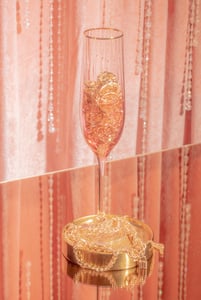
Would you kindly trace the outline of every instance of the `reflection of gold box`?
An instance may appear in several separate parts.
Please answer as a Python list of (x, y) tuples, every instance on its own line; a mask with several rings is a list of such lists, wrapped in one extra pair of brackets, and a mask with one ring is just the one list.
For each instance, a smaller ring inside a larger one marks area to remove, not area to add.
[(147, 261), (153, 256), (153, 248), (156, 244), (152, 242), (153, 234), (149, 226), (138, 220), (125, 216), (108, 215), (104, 214), (86, 216), (75, 220), (73, 222), (66, 225), (63, 230), (63, 255), (70, 261), (84, 268), (97, 271), (120, 270), (137, 267), (147, 269)]
[(75, 283), (79, 283), (100, 286), (104, 287), (121, 288), (131, 288), (145, 283), (148, 276), (150, 276), (152, 271), (152, 266), (154, 262), (153, 255), (148, 261), (147, 270), (141, 269), (137, 267), (121, 270), (103, 272), (99, 272), (92, 270), (82, 268), (77, 265), (70, 262), (64, 256), (62, 262), (63, 270), (69, 277), (73, 279)]

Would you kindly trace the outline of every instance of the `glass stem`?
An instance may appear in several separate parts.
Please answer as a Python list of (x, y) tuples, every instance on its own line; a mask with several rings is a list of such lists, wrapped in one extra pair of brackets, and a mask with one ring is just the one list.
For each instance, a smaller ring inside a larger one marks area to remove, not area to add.
[(98, 204), (98, 213), (103, 213), (104, 205), (105, 189), (105, 159), (103, 158), (99, 158), (98, 156), (98, 160), (99, 176), (99, 187)]

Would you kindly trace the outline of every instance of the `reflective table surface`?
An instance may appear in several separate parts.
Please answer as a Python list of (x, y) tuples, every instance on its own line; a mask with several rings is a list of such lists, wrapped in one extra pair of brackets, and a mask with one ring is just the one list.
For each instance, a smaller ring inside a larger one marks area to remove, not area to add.
[(6, 300), (21, 299), (41, 299), (48, 300), (52, 299), (83, 300), (129, 299), (134, 300), (173, 300), (182, 299), (197, 300), (201, 299), (200, 273), (201, 269), (201, 224), (200, 220), (201, 198), (201, 144), (151, 154), (108, 163), (105, 184), (105, 196), (104, 211), (119, 215), (127, 215), (142, 220), (150, 226), (154, 233), (154, 240), (164, 244), (165, 249), (164, 256), (160, 256), (158, 252), (154, 252), (153, 258), (149, 263), (148, 273), (143, 273), (137, 268), (121, 271), (109, 271), (100, 273), (78, 267), (67, 262), (62, 253), (62, 230), (65, 224), (77, 218), (96, 213), (97, 193), (97, 166), (59, 172), (42, 176), (1, 183), (0, 188), (0, 299)]

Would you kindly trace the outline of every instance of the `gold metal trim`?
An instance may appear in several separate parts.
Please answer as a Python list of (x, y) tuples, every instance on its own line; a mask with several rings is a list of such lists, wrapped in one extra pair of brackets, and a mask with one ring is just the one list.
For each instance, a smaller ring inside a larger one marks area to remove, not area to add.
[[(120, 30), (115, 28), (105, 27), (102, 27), (98, 28), (90, 28), (85, 30), (84, 33), (85, 37), (90, 38), (88, 39), (101, 40), (109, 40), (118, 39), (122, 37), (123, 37), (123, 32)], [(113, 35), (109, 37), (105, 37), (93, 36), (89, 35), (89, 32), (96, 31), (104, 31), (102, 30), (108, 31), (109, 33), (109, 31), (113, 32), (119, 35)]]

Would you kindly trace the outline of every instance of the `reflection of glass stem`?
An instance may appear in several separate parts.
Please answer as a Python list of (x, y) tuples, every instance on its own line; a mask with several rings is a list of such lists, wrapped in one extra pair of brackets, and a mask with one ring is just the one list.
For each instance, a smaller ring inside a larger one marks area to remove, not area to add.
[(98, 161), (99, 175), (99, 187), (98, 204), (98, 213), (103, 212), (104, 212), (104, 205), (105, 191), (104, 193), (105, 187), (105, 158), (102, 158), (98, 157)]

